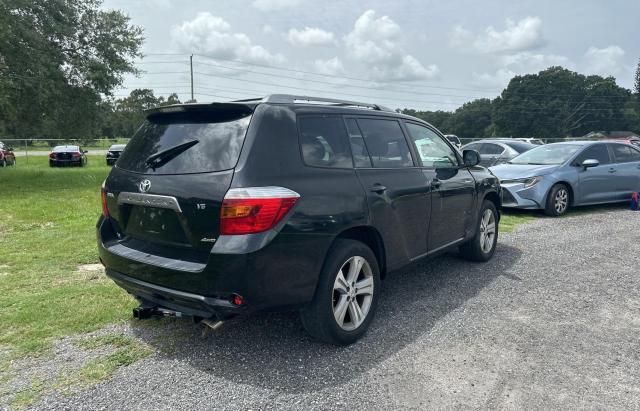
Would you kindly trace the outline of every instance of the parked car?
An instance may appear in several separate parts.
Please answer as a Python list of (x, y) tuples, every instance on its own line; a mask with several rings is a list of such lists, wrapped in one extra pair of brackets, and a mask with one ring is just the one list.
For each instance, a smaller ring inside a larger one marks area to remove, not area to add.
[(16, 158), (12, 148), (5, 144), (0, 141), (0, 167), (5, 167), (11, 165), (16, 166)]
[(361, 337), (371, 323), (382, 289), (380, 282), (388, 273), (412, 262), (457, 247), (464, 257), (478, 262), (491, 259), (497, 244), (500, 202), (498, 179), (483, 167), (476, 167), (480, 157), (473, 151), (458, 152), (440, 132), (426, 122), (376, 105), (310, 97), (274, 95), (265, 98), (225, 103), (175, 105), (148, 110), (145, 124), (137, 131), (102, 186), (102, 214), (97, 223), (98, 253), (109, 277), (141, 302), (133, 317), (147, 318), (153, 315), (190, 316), (213, 327), (234, 316), (258, 310), (299, 309), (303, 325), (310, 334), (332, 344), (349, 344)]
[(110, 166), (114, 165), (120, 156), (126, 145), (127, 144), (115, 144), (110, 146), (106, 154), (106, 163), (109, 167)]
[(463, 149), (471, 149), (480, 153), (480, 165), (488, 167), (507, 162), (522, 153), (536, 147), (536, 145), (509, 138), (495, 138), (491, 139), (486, 139), (475, 141), (464, 146)]
[(566, 213), (569, 207), (586, 205), (629, 201), (633, 192), (640, 191), (640, 150), (631, 145), (617, 142), (595, 142), (571, 141), (540, 146), (512, 159), (509, 163), (491, 167), (491, 171), (501, 179), (503, 207), (509, 207), (531, 209), (543, 209), (548, 215), (557, 216)]
[(640, 147), (640, 138), (632, 137), (629, 138), (617, 140), (610, 139), (608, 140), (602, 140), (605, 141), (615, 141), (628, 144), (631, 144), (635, 146)]
[(444, 136), (458, 149), (460, 149), (462, 146), (461, 141), (458, 136), (452, 134), (448, 134)]
[(530, 144), (537, 145), (544, 145), (545, 143), (541, 139), (535, 138), (517, 138), (514, 140), (522, 141)]
[(66, 145), (62, 146), (57, 146), (53, 148), (49, 155), (49, 167), (72, 166), (77, 166), (84, 167), (87, 163), (87, 159), (86, 155), (87, 151), (83, 150), (78, 145)]

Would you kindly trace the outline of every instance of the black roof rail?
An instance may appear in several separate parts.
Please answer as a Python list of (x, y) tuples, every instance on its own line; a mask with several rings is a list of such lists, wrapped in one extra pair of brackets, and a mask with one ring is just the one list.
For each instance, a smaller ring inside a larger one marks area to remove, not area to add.
[(394, 112), (392, 110), (386, 107), (375, 104), (367, 103), (346, 100), (318, 97), (281, 94), (272, 94), (260, 99), (254, 99), (236, 100), (233, 102), (247, 102), (256, 101), (269, 103), (288, 104), (293, 104), (298, 102), (317, 103), (328, 103), (332, 105), (359, 107), (368, 108), (373, 110)]

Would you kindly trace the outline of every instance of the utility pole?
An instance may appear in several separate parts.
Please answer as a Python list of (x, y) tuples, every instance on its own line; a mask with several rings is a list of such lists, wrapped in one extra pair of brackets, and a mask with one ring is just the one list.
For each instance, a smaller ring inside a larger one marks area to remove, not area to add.
[(191, 100), (193, 103), (194, 99), (194, 95), (193, 76), (193, 55), (194, 54), (190, 55), (190, 72), (191, 96)]

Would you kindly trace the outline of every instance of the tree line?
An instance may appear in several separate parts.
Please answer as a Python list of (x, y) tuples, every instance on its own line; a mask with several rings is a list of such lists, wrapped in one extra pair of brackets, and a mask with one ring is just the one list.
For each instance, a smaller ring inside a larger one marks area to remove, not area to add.
[(617, 85), (614, 78), (580, 74), (558, 66), (549, 68), (538, 73), (514, 77), (496, 99), (477, 99), (464, 104), (454, 112), (442, 111), (419, 111), (404, 108), (401, 112), (424, 119), (446, 133), (455, 134), (462, 138), (479, 138), (500, 136), (507, 137), (532, 137), (548, 139), (583, 136), (592, 131), (609, 131), (620, 130), (640, 132), (640, 64), (639, 62), (635, 83), (635, 93)]
[[(141, 49), (144, 39), (142, 28), (131, 24), (129, 18), (122, 11), (101, 9), (102, 0), (9, 0), (0, 2), (0, 138), (41, 139), (75, 139), (87, 141), (97, 138), (130, 137), (144, 118), (143, 110), (160, 105), (180, 103), (175, 93), (166, 98), (155, 96), (151, 89), (134, 89), (127, 97), (116, 99), (113, 92), (121, 87), (125, 75), (140, 75), (133, 61), (142, 57)], [(472, 100), (454, 111), (419, 111), (408, 108), (399, 111), (424, 119), (445, 132), (468, 138), (499, 136), (553, 138), (584, 135), (590, 131), (640, 130), (640, 63), (635, 80), (635, 93), (617, 85), (613, 77), (587, 76), (559, 67), (553, 67), (535, 74), (514, 77), (497, 98)]]

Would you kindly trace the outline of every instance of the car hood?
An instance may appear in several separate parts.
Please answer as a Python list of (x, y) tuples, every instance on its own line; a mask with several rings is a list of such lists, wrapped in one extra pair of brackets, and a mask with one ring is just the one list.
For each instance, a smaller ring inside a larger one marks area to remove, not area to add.
[(557, 165), (534, 165), (512, 164), (503, 164), (495, 166), (489, 168), (500, 180), (524, 178), (546, 175), (555, 171), (561, 166)]

